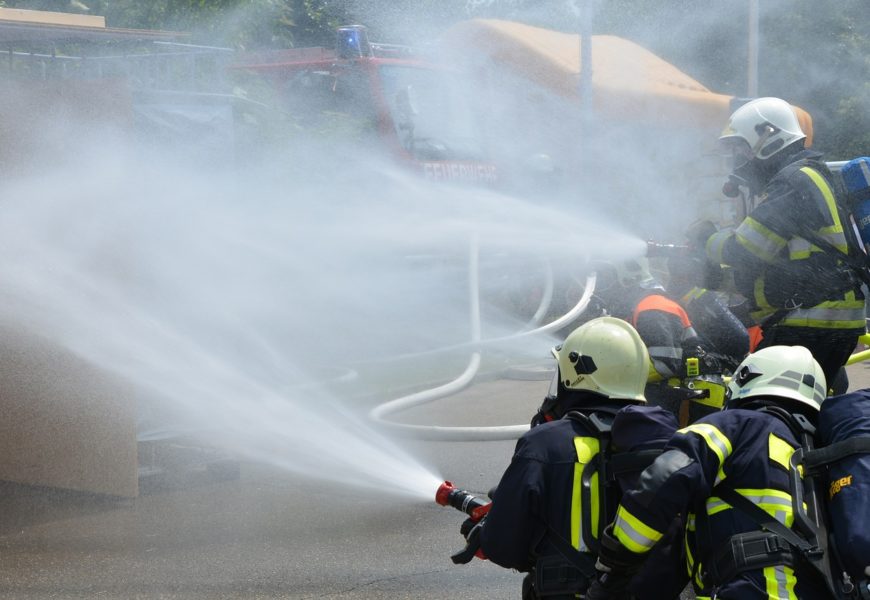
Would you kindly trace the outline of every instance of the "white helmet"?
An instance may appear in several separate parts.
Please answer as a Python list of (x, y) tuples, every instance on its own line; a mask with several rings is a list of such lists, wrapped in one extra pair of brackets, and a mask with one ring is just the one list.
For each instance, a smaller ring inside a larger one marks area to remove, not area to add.
[(780, 98), (766, 97), (752, 100), (734, 111), (720, 137), (720, 141), (735, 153), (735, 167), (739, 167), (747, 161), (754, 158), (762, 160), (768, 159), (784, 148), (799, 140), (807, 138), (800, 125), (796, 114), (790, 104)]
[(801, 346), (771, 346), (760, 350), (746, 357), (736, 370), (728, 385), (728, 406), (733, 407), (749, 399), (763, 396), (768, 397), (794, 400), (818, 410), (825, 398), (827, 389), (824, 372), (809, 350)]
[(650, 359), (646, 348), (638, 333), (628, 322), (612, 317), (600, 317), (584, 323), (567, 336), (563, 344), (555, 347), (552, 352), (558, 361), (559, 375), (562, 385), (569, 390), (587, 390), (610, 398), (646, 402), (643, 393), (649, 370)]

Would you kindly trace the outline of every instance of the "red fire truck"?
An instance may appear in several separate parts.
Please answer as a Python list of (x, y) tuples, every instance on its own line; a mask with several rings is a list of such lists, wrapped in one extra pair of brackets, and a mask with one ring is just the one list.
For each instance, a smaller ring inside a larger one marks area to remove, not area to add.
[(367, 141), (373, 137), (386, 152), (430, 179), (437, 180), (495, 185), (499, 178), (496, 166), (487, 160), (480, 135), (476, 130), (475, 112), (463, 91), (459, 73), (438, 65), (406, 46), (370, 43), (363, 26), (338, 27), (335, 48), (313, 47), (241, 54), (232, 69), (236, 75), (257, 77), (267, 82), (284, 110), (302, 129), (327, 135), (338, 133), (352, 140)]

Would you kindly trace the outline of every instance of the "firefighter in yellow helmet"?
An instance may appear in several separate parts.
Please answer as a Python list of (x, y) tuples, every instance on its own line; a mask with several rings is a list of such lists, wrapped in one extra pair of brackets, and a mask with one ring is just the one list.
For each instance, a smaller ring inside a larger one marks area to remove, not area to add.
[[(600, 317), (578, 326), (554, 351), (558, 365), (547, 412), (556, 419), (536, 425), (518, 441), (512, 460), (493, 494), (492, 509), (471, 535), (477, 535), (483, 555), (497, 565), (529, 573), (524, 581), (523, 598), (573, 599), (584, 592), (595, 575), (594, 562), (603, 524), (621, 494), (620, 480), (607, 476), (604, 467), (618, 443), (620, 452), (633, 453), (645, 449), (655, 455), (677, 428), (676, 418), (661, 408), (643, 406), (649, 356), (641, 338), (629, 323), (613, 317)], [(635, 477), (643, 469), (635, 467)]]
[(693, 241), (704, 245), (707, 255), (714, 263), (731, 265), (739, 291), (753, 302), (752, 316), (762, 328), (763, 338), (758, 348), (780, 345), (801, 345), (809, 349), (824, 371), (827, 381), (833, 382), (865, 328), (864, 297), (861, 291), (861, 269), (854, 268), (856, 253), (860, 251), (833, 176), (818, 153), (804, 148), (805, 137), (792, 106), (779, 98), (758, 98), (740, 107), (732, 115), (720, 138), (721, 143), (733, 159), (732, 181), (739, 181), (757, 201), (756, 207), (735, 230), (723, 230)]

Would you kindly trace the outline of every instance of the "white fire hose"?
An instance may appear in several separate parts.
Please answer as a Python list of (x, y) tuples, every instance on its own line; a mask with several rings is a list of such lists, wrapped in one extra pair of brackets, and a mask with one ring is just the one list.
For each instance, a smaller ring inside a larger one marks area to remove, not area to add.
[[(369, 416), (373, 421), (400, 434), (418, 439), (438, 441), (486, 441), (518, 439), (529, 428), (529, 424), (485, 427), (421, 425), (408, 424), (387, 420), (387, 416), (455, 394), (468, 387), (473, 381), (479, 370), (481, 362), (481, 353), (478, 349), (471, 356), (464, 372), (455, 379), (438, 387), (418, 392), (378, 405), (370, 411)], [(504, 342), (557, 330), (575, 320), (586, 308), (594, 291), (596, 278), (595, 273), (591, 273), (587, 278), (583, 293), (577, 304), (561, 317), (543, 326), (494, 339), (486, 340), (486, 344)], [(479, 239), (474, 235), (471, 241), (469, 255), (469, 279), (471, 318), (471, 345), (478, 348), (484, 343), (481, 339), (479, 276)], [(540, 305), (529, 324), (537, 324), (546, 312), (552, 299), (552, 272), (548, 268), (549, 281)]]

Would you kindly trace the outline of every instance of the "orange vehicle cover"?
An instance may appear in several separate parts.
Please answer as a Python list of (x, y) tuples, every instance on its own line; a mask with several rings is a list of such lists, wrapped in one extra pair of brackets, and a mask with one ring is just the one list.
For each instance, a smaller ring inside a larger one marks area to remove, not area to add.
[[(731, 111), (732, 96), (713, 92), (674, 66), (634, 42), (611, 35), (594, 35), (591, 40), (592, 104), (599, 114), (625, 119), (647, 119), (663, 125), (670, 123), (719, 129), (724, 126)], [(458, 55), (477, 60), (490, 59), (513, 70), (527, 79), (566, 97), (579, 97), (580, 58), (580, 36), (509, 21), (478, 19), (459, 23), (448, 29), (442, 38), (446, 43), (460, 51)], [(805, 110), (795, 107), (796, 112), (810, 144), (812, 137), (812, 120)]]

